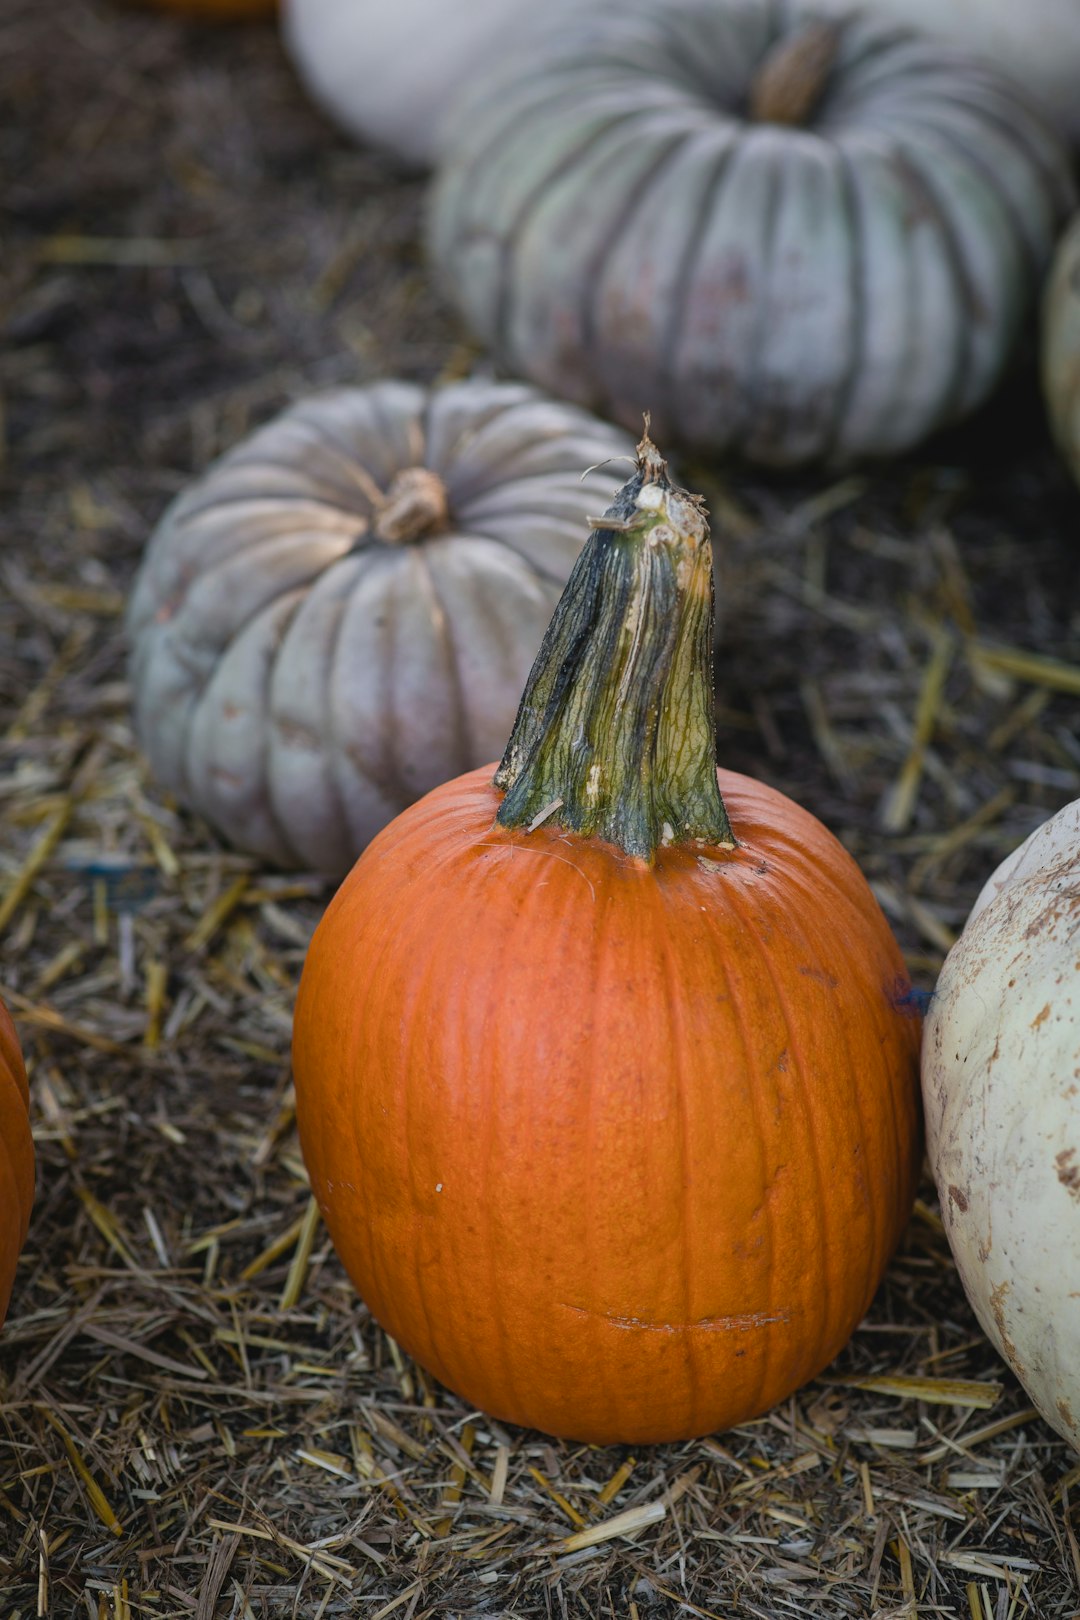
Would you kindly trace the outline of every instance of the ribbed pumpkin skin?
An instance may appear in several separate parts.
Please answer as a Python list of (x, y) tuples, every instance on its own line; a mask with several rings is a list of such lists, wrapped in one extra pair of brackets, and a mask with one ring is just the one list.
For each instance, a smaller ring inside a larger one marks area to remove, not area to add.
[(293, 1032), (298, 1124), (311, 1182), (339, 1255), (373, 1314), (416, 1359), (469, 1401), (496, 1417), (594, 1443), (668, 1441), (721, 1429), (767, 1409), (830, 1362), (865, 1310), (910, 1212), (919, 1157), (918, 1020), (902, 1003), (907, 981), (897, 946), (854, 862), (814, 818), (759, 782), (721, 771), (721, 789), (741, 846), (734, 852), (663, 849), (650, 868), (605, 843), (539, 827), (527, 835), (496, 826), (492, 766), (437, 789), (383, 832), (350, 874), (317, 929), (302, 977)]
[[(565, 579), (588, 533), (588, 514), (607, 504), (624, 473), (604, 467), (581, 477), (583, 467), (632, 454), (632, 443), (616, 429), (519, 385), (466, 382), (435, 390), (391, 382), (319, 395), (289, 410), (237, 447), (171, 505), (151, 538), (128, 610), (136, 732), (156, 776), (238, 846), (281, 864), (343, 874), (376, 831), (416, 797), (492, 756), (505, 742), (524, 682)], [(416, 464), (435, 471), (446, 485), (451, 528), (411, 543), (386, 544), (371, 535), (378, 501), (398, 473)]]
[(1043, 387), (1051, 426), (1062, 453), (1076, 480), (1080, 484), (1080, 218), (1078, 214), (1062, 239), (1055, 256), (1044, 299), (1042, 339), (1042, 365)]
[[(1029, 0), (1022, 8), (1013, 0), (867, 0), (866, 8), (898, 24), (941, 34), (987, 59), (1009, 75), (1074, 144), (1080, 142), (1080, 100), (1076, 89), (1080, 76), (1080, 28), (1075, 0)], [(818, 0), (825, 12), (845, 12), (851, 9), (851, 0)]]
[(1019, 91), (945, 42), (916, 36), (867, 15), (845, 21), (824, 96), (803, 128), (747, 120), (744, 109), (756, 75), (770, 51), (805, 28), (808, 9), (769, 0), (621, 0), (597, 7), (480, 87), (454, 115), (430, 217), (431, 252), (464, 316), (510, 370), (632, 425), (649, 409), (658, 437), (775, 464), (897, 454), (982, 402), (1002, 372), (1073, 195), (1065, 152)]
[(26, 1073), (15, 1028), (5, 1006), (0, 1001), (0, 1325), (4, 1319), (10, 1299), (18, 1258), (26, 1238), (34, 1192), (34, 1152), (29, 1119), (29, 1093)]

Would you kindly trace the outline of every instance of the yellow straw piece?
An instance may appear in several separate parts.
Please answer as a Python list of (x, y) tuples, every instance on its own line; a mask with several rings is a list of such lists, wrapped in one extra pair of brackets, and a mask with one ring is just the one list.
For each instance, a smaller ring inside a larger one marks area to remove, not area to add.
[(60, 1436), (74, 1472), (84, 1485), (90, 1504), (98, 1518), (113, 1534), (120, 1536), (123, 1532), (122, 1527), (104, 1493), (79, 1452), (72, 1438), (59, 1418), (49, 1410), (42, 1408), (44, 1416)]
[(647, 1526), (658, 1522), (666, 1517), (668, 1509), (664, 1501), (655, 1501), (634, 1506), (600, 1524), (587, 1527), (564, 1539), (559, 1545), (562, 1550), (569, 1552), (600, 1544), (621, 1537), (631, 1536)]
[(296, 1250), (286, 1280), (279, 1304), (281, 1310), (291, 1309), (298, 1303), (306, 1278), (315, 1236), (321, 1216), (315, 1199), (311, 1198), (301, 1224)]
[(1002, 1385), (957, 1379), (938, 1379), (896, 1374), (860, 1378), (830, 1379), (829, 1383), (843, 1387), (859, 1389), (900, 1399), (918, 1399), (928, 1403), (985, 1409), (992, 1407), (1002, 1395)]

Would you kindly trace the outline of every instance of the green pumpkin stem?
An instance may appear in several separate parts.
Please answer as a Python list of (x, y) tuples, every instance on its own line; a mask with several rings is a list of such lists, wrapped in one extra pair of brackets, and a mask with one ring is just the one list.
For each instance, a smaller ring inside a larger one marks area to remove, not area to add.
[(544, 822), (614, 843), (628, 854), (650, 860), (660, 846), (691, 842), (731, 848), (735, 843), (717, 783), (712, 680), (712, 553), (703, 501), (672, 484), (664, 461), (646, 434), (638, 448), (637, 469), (593, 530), (572, 571), (531, 671), (495, 784), (506, 792), (497, 816), (502, 825), (530, 830)]

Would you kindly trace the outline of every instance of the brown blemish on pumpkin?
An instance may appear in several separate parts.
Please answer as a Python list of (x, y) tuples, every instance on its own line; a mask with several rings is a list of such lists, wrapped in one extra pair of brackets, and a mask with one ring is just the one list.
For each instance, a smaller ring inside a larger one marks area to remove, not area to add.
[(1056, 1403), (1058, 1411), (1063, 1421), (1069, 1429), (1075, 1432), (1077, 1427), (1076, 1420), (1073, 1414), (1069, 1401), (1063, 1397), (1059, 1397)]
[(1059, 1180), (1073, 1198), (1080, 1200), (1080, 1165), (1074, 1163), (1077, 1151), (1075, 1147), (1062, 1150), (1055, 1157), (1056, 1171)]
[(954, 1185), (950, 1184), (948, 1188), (948, 1193), (950, 1201), (956, 1204), (962, 1213), (967, 1211), (969, 1207), (969, 1202), (967, 1196), (961, 1189)]
[(1008, 1331), (1005, 1318), (1005, 1301), (1012, 1288), (1008, 1281), (1004, 1281), (998, 1285), (991, 1287), (990, 1296), (991, 1309), (1000, 1338), (1003, 1351), (1019, 1375), (1023, 1370), (1017, 1354), (1016, 1347)]
[(1032, 1022), (1031, 1026), (1032, 1030), (1037, 1028), (1046, 1021), (1050, 1014), (1051, 1008), (1051, 1004), (1047, 1002)]

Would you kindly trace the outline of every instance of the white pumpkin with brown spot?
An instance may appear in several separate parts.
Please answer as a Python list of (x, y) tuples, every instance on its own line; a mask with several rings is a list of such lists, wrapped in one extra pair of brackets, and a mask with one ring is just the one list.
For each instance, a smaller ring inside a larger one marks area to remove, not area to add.
[(1048, 1423), (1080, 1451), (1080, 806), (1080, 800), (1065, 807), (1004, 861), (981, 892), (962, 935), (946, 958), (925, 1026), (922, 1073), (928, 1149), (949, 1241), (970, 1302), (987, 1333)]

